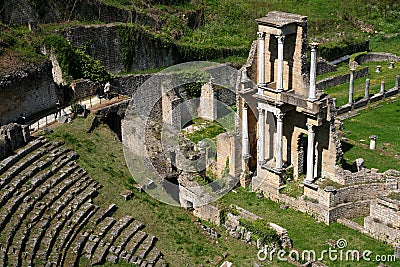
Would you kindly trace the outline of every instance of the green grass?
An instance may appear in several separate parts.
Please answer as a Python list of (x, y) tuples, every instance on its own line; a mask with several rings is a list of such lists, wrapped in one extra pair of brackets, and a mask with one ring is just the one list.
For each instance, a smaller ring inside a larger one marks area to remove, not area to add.
[(394, 200), (396, 200), (400, 201), (400, 193), (392, 192), (394, 193), (391, 193), (388, 197)]
[[(167, 205), (156, 200), (144, 193), (134, 192), (134, 197), (128, 201), (124, 201), (118, 194), (125, 188), (131, 188), (131, 177), (125, 163), (121, 144), (116, 136), (105, 126), (101, 125), (91, 133), (87, 133), (91, 123), (92, 116), (86, 119), (78, 118), (70, 124), (64, 124), (55, 128), (53, 133), (46, 136), (51, 139), (63, 139), (68, 147), (72, 148), (80, 155), (78, 162), (92, 177), (103, 185), (99, 195), (95, 198), (94, 203), (103, 207), (107, 206), (111, 203), (115, 203), (119, 208), (114, 216), (118, 218), (125, 214), (130, 214), (146, 225), (145, 231), (155, 235), (159, 238), (157, 245), (165, 255), (165, 259), (172, 266), (218, 266), (222, 263), (223, 257), (239, 266), (253, 266), (253, 263), (268, 264), (257, 260), (257, 249), (234, 239), (227, 235), (222, 227), (216, 226), (216, 230), (223, 235), (217, 243), (207, 238), (199, 226), (193, 222), (197, 221), (189, 211), (181, 208)], [(349, 248), (368, 249), (380, 254), (390, 254), (394, 250), (381, 243), (336, 223), (329, 226), (316, 222), (312, 217), (290, 209), (281, 210), (278, 204), (266, 199), (258, 199), (255, 193), (250, 193), (241, 188), (236, 188), (237, 193), (231, 192), (219, 200), (219, 205), (226, 207), (233, 203), (251, 211), (269, 221), (276, 223), (288, 229), (289, 235), (294, 242), (294, 247), (301, 250), (314, 249), (319, 253), (323, 249), (327, 249), (326, 240), (333, 239), (346, 238), (349, 244)], [(285, 262), (279, 262), (275, 260), (267, 266), (292, 266)], [(340, 263), (327, 261), (328, 266), (345, 266)], [(376, 264), (362, 263), (350, 266), (376, 266)], [(80, 266), (89, 266), (88, 261), (82, 260)], [(107, 266), (127, 266), (122, 263), (117, 265), (108, 264)]]
[(199, 118), (192, 119), (194, 125), (201, 127), (200, 129), (192, 133), (186, 134), (186, 135), (192, 142), (197, 143), (202, 140), (206, 138), (212, 139), (215, 142), (218, 135), (225, 132), (234, 130), (234, 113), (232, 112), (226, 116), (222, 118), (218, 118), (217, 120), (213, 122)]
[[(400, 71), (400, 65), (395, 63), (395, 68), (391, 69), (388, 68), (389, 64), (388, 60), (383, 62), (371, 62), (361, 65), (361, 67), (369, 67), (369, 76), (357, 79), (354, 80), (354, 90), (353, 101), (363, 98), (365, 94), (365, 81), (368, 77), (370, 80), (370, 95), (380, 92), (380, 85), (382, 80), (385, 81), (385, 90), (395, 87), (395, 83), (396, 75), (399, 75)], [(337, 99), (337, 106), (341, 106), (348, 103), (349, 82), (343, 84), (325, 89), (324, 92), (328, 94)], [(382, 70), (379, 74), (375, 72), (377, 64), (382, 66)], [(346, 67), (342, 67), (338, 72), (346, 73)], [(347, 73), (349, 72), (349, 68), (347, 65)]]
[(360, 225), (363, 226), (364, 226), (364, 218), (366, 217), (362, 216), (360, 217), (358, 217), (350, 219), (351, 221), (355, 222)]
[[(360, 114), (344, 121), (344, 132), (346, 137), (354, 142), (344, 142), (345, 159), (351, 164), (358, 157), (364, 158), (366, 167), (371, 168), (376, 168), (382, 171), (390, 169), (400, 170), (400, 158), (395, 156), (400, 154), (400, 141), (399, 137), (400, 113), (400, 105), (399, 96), (393, 100), (389, 99), (383, 102), (379, 103), (378, 108), (371, 107), (359, 112)], [(378, 135), (376, 150), (371, 150), (368, 148), (370, 135)], [(397, 102), (391, 102), (395, 100)]]
[[(255, 193), (250, 193), (242, 188), (238, 188), (235, 193), (232, 192), (223, 197), (220, 201), (226, 204), (233, 203), (254, 213), (262, 217), (268, 221), (276, 223), (287, 229), (290, 237), (293, 240), (294, 248), (300, 250), (315, 250), (318, 254), (324, 249), (328, 249), (326, 241), (330, 239), (336, 240), (343, 238), (347, 240), (349, 249), (357, 249), (361, 251), (368, 249), (373, 251), (374, 255), (379, 254), (393, 254), (393, 249), (367, 236), (363, 235), (356, 231), (348, 228), (338, 223), (334, 223), (329, 226), (315, 221), (311, 216), (295, 211), (291, 209), (283, 210), (279, 208), (279, 204), (264, 198), (258, 199)], [(373, 262), (352, 262), (348, 263), (335, 261), (324, 260), (323, 263), (329, 266), (375, 266), (379, 263)]]

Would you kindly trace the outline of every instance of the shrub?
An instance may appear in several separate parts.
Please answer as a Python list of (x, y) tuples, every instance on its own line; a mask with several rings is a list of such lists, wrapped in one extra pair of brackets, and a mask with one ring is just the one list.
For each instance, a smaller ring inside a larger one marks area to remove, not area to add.
[(270, 228), (267, 221), (263, 219), (259, 219), (254, 221), (251, 221), (241, 218), (239, 220), (240, 225), (244, 227), (249, 231), (252, 232), (251, 239), (255, 241), (259, 238), (263, 244), (279, 244), (279, 238), (278, 234), (274, 230)]

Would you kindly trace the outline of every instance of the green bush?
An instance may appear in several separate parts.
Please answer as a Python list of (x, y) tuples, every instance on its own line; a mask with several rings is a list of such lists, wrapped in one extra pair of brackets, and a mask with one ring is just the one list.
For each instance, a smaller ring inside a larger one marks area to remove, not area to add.
[(71, 79), (87, 78), (93, 80), (97, 80), (101, 82), (105, 82), (112, 77), (101, 64), (99, 60), (95, 60), (90, 56), (85, 53), (87, 48), (87, 44), (81, 47), (75, 48), (62, 36), (58, 35), (49, 35), (44, 38), (44, 44), (47, 49), (54, 49), (65, 79)]
[(269, 226), (267, 221), (263, 219), (259, 219), (254, 221), (251, 221), (241, 218), (239, 220), (240, 225), (244, 227), (249, 231), (253, 233), (252, 234), (251, 239), (255, 241), (259, 238), (263, 244), (278, 244), (279, 246), (279, 237), (275, 230), (271, 229)]

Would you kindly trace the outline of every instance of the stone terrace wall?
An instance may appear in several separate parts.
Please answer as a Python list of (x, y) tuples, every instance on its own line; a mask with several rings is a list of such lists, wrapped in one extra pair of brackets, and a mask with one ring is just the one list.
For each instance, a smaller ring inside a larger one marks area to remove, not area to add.
[(112, 86), (114, 86), (118, 88), (121, 93), (125, 95), (132, 96), (141, 85), (148, 79), (153, 75), (151, 74), (131, 74), (127, 75), (121, 76), (115, 78), (112, 83)]
[(324, 59), (322, 58), (318, 58), (317, 62), (317, 66), (316, 71), (317, 71), (317, 75), (326, 74), (324, 73), (332, 72), (337, 70), (337, 66), (332, 64), (328, 62)]
[(216, 207), (210, 204), (207, 204), (202, 206), (196, 207), (195, 208), (193, 211), (194, 216), (195, 216), (203, 220), (205, 220), (215, 224), (216, 225), (220, 225), (221, 213), (221, 211)]
[(346, 187), (338, 189), (332, 198), (331, 203), (332, 206), (336, 206), (343, 203), (354, 202), (362, 200), (370, 200), (380, 196), (386, 196), (390, 194), (393, 190), (398, 190), (398, 185), (397, 181), (390, 183), (376, 183), (360, 184)]
[(398, 181), (400, 178), (400, 172), (395, 170), (389, 170), (383, 173), (379, 173), (376, 169), (369, 169), (365, 168), (353, 173), (349, 171), (336, 166), (336, 176), (330, 179), (340, 184), (345, 185), (357, 183), (372, 183), (377, 182), (394, 181)]
[(369, 52), (369, 53), (357, 55), (354, 60), (359, 64), (362, 64), (367, 62), (384, 61), (400, 61), (400, 57), (396, 55), (388, 53), (378, 52)]
[(0, 19), (4, 24), (18, 25), (27, 24), (29, 21), (34, 20), (43, 23), (62, 22), (69, 19), (73, 20), (88, 21), (115, 22), (123, 22), (128, 23), (133, 22), (158, 28), (161, 27), (154, 19), (144, 14), (138, 13), (134, 10), (130, 10), (106, 5), (101, 1), (92, 1), (84, 0), (75, 2), (72, 12), (70, 6), (60, 4), (61, 1), (46, 1), (47, 7), (41, 6), (37, 9), (33, 8), (30, 0), (4, 0), (4, 9), (0, 10)]
[(399, 230), (400, 222), (400, 201), (390, 199), (381, 197), (371, 203), (370, 211), (370, 215), (364, 219), (364, 227), (368, 234), (377, 239), (388, 243), (392, 245), (398, 245), (400, 242), (400, 228)]
[[(99, 60), (105, 66), (108, 71), (115, 72), (122, 72), (127, 70), (124, 62), (122, 50), (123, 50), (123, 40), (121, 40), (120, 31), (129, 26), (120, 26), (112, 24), (107, 25), (96, 25), (73, 27), (65, 30), (64, 35), (73, 46), (81, 46), (90, 41), (90, 44), (87, 53), (94, 58)], [(139, 70), (157, 68), (173, 65), (177, 59), (173, 59), (172, 51), (172, 47), (167, 45), (160, 45), (147, 34), (140, 30), (135, 33), (139, 35), (136, 42), (128, 45), (135, 46), (134, 51), (130, 60), (132, 63), (128, 70)]]
[(370, 216), (374, 218), (379, 219), (379, 221), (385, 224), (390, 224), (396, 227), (400, 227), (400, 201), (394, 200), (388, 198), (382, 197), (380, 197), (371, 203)]
[(62, 92), (53, 81), (52, 72), (52, 66), (49, 61), (39, 65), (30, 66), (22, 70), (17, 71), (11, 75), (7, 75), (0, 77), (0, 98), (2, 102), (0, 106), (0, 124), (6, 124), (17, 119), (21, 113), (25, 116), (29, 116), (38, 112), (54, 107), (58, 98), (61, 98)]
[[(326, 88), (349, 82), (350, 78), (350, 74), (342, 74), (344, 75), (340, 75), (332, 77), (328, 77), (322, 80), (317, 82), (316, 87), (317, 85), (317, 89), (322, 90)], [(369, 75), (368, 71), (368, 67), (361, 69), (354, 72), (354, 78), (356, 79), (368, 76)]]

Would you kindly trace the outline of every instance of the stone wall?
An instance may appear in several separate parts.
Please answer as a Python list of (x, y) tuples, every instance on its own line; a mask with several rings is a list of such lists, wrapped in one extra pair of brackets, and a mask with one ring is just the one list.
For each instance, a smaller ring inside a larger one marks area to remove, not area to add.
[(195, 207), (193, 211), (194, 216), (195, 216), (203, 220), (209, 221), (210, 222), (216, 225), (220, 225), (221, 216), (221, 212), (217, 207), (210, 204), (206, 204), (206, 205)]
[(400, 201), (387, 198), (383, 197), (380, 197), (371, 203), (370, 216), (377, 219), (382, 223), (391, 225), (394, 227), (399, 228), (400, 226)]
[(389, 170), (383, 173), (379, 173), (377, 169), (370, 169), (364, 168), (356, 172), (352, 172), (348, 171), (336, 166), (336, 172), (335, 176), (330, 179), (340, 184), (345, 185), (357, 183), (370, 183), (383, 182), (398, 181), (400, 178), (400, 172), (395, 170)]
[(317, 63), (316, 74), (319, 75), (324, 74), (330, 72), (336, 71), (337, 70), (337, 66), (332, 64), (328, 62), (324, 59), (322, 58), (318, 58)]
[[(73, 46), (82, 46), (88, 42), (90, 44), (86, 53), (98, 60), (103, 64), (108, 71), (119, 73), (125, 71), (158, 68), (173, 65), (175, 62), (172, 55), (172, 49), (171, 45), (162, 44), (161, 41), (155, 39), (140, 28), (127, 25), (122, 25), (108, 24), (106, 25), (96, 25), (72, 27), (64, 31), (64, 35)], [(135, 38), (131, 43), (126, 43), (130, 40), (125, 38)], [(128, 49), (129, 46), (132, 51), (128, 51), (123, 52), (124, 49)], [(130, 61), (132, 65), (127, 65)]]
[(382, 241), (392, 245), (399, 245), (400, 241), (399, 229), (395, 229), (379, 222), (374, 220), (374, 218), (370, 217), (366, 217), (364, 220), (364, 227), (368, 234), (374, 238)]
[(52, 72), (52, 67), (50, 61), (45, 62), (45, 63), (28, 67), (22, 70), (19, 70), (10, 75), (5, 75), (0, 78), (0, 99), (2, 99), (2, 103), (0, 106), (0, 124), (5, 124), (17, 120), (21, 113), (26, 117), (27, 117), (47, 109), (55, 107), (58, 98), (62, 99), (62, 92), (53, 81)]
[(123, 22), (128, 23), (133, 22), (158, 28), (161, 26), (151, 17), (141, 13), (136, 12), (135, 9), (130, 10), (107, 5), (103, 2), (98, 0), (92, 1), (84, 0), (75, 2), (71, 11), (72, 3), (70, 5), (66, 2), (60, 3), (61, 1), (52, 0), (44, 2), (46, 5), (41, 4), (38, 8), (34, 8), (29, 0), (5, 0), (3, 9), (0, 12), (0, 20), (6, 24), (17, 25), (28, 24), (28, 22), (33, 20), (42, 23), (46, 23), (61, 22), (69, 20), (94, 21), (109, 22)]
[(31, 137), (30, 136), (29, 127), (25, 125), (21, 125), (14, 123), (10, 123), (12, 124), (5, 125), (0, 128), (0, 160), (8, 156), (16, 149), (23, 146), (30, 141)]
[[(344, 75), (340, 75), (332, 77), (328, 77), (320, 81), (318, 81), (316, 85), (318, 90), (322, 90), (326, 88), (330, 87), (349, 82), (350, 78), (350, 74), (342, 74)], [(368, 76), (368, 67), (362, 69), (354, 71), (354, 79), (356, 79)]]
[(367, 233), (374, 238), (388, 243), (392, 245), (398, 245), (400, 242), (400, 201), (383, 197), (379, 197), (371, 203), (369, 216), (364, 219), (364, 228)]
[(359, 55), (355, 57), (354, 61), (355, 61), (360, 65), (367, 62), (384, 61), (400, 61), (400, 57), (396, 55), (388, 53), (378, 52), (371, 52), (367, 53), (364, 53)]
[(338, 189), (331, 199), (331, 206), (336, 206), (345, 203), (354, 202), (362, 200), (370, 200), (380, 196), (384, 196), (389, 194), (393, 191), (398, 189), (398, 185), (397, 181), (392, 183), (377, 183), (359, 184), (346, 187)]
[(148, 79), (153, 75), (151, 74), (127, 74), (129, 75), (120, 76), (116, 77), (112, 82), (111, 85), (117, 87), (120, 93), (128, 96), (132, 96), (141, 85)]

